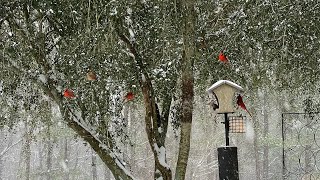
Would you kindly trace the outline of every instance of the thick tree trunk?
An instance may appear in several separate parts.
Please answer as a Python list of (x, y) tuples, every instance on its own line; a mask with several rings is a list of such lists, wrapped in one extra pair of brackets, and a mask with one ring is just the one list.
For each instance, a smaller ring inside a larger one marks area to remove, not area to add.
[(184, 25), (183, 34), (184, 42), (183, 53), (181, 62), (182, 70), (182, 103), (181, 126), (181, 131), (179, 147), (179, 152), (177, 164), (176, 169), (175, 180), (184, 180), (185, 178), (188, 161), (190, 148), (190, 144), (192, 121), (193, 106), (194, 90), (194, 79), (193, 70), (195, 47), (195, 24), (196, 14), (194, 8), (195, 4), (195, 0), (188, 0), (186, 1), (182, 1), (183, 15), (183, 19)]
[[(69, 122), (68, 123), (68, 126), (72, 128), (75, 132), (77, 132), (79, 136), (83, 138), (84, 140), (90, 144), (90, 145), (101, 159), (108, 167), (111, 171), (116, 179), (120, 179), (120, 176), (122, 180), (129, 180), (133, 179), (133, 178), (126, 169), (122, 166), (120, 161), (110, 150), (106, 148), (102, 142), (101, 142), (94, 136), (77, 122), (70, 120), (70, 118), (65, 116), (65, 121)], [(63, 107), (60, 107), (60, 109), (65, 109), (62, 111), (67, 112), (67, 110)]]
[(179, 146), (179, 151), (177, 164), (175, 178), (176, 180), (180, 180), (179, 179), (183, 180), (185, 179), (186, 169), (187, 167), (189, 154), (190, 146), (191, 123), (182, 123), (181, 126), (181, 134)]
[(129, 180), (133, 179), (133, 178), (129, 171), (125, 169), (120, 161), (112, 151), (102, 142), (94, 135), (89, 131), (80, 123), (78, 118), (74, 113), (68, 106), (68, 105), (63, 103), (63, 100), (60, 94), (57, 90), (53, 88), (51, 89), (46, 86), (42, 84), (40, 84), (45, 93), (50, 97), (58, 104), (59, 108), (64, 120), (70, 128), (76, 132), (80, 137), (84, 139), (84, 141), (88, 142), (93, 149), (101, 159), (108, 167), (109, 169), (113, 174), (116, 179), (118, 179), (121, 177), (122, 180)]
[[(67, 122), (67, 125), (72, 129), (81, 137), (87, 142), (89, 143), (92, 148), (97, 154), (101, 159), (108, 167), (113, 174), (116, 179), (118, 179), (121, 177), (122, 180), (129, 180), (133, 179), (129, 171), (126, 170), (122, 165), (120, 161), (112, 151), (105, 145), (95, 136), (84, 127), (82, 126), (74, 113), (67, 105), (62, 103), (62, 100), (60, 96), (57, 96), (57, 92), (53, 93), (50, 91), (49, 93), (52, 98), (56, 101), (63, 116), (65, 122)], [(45, 92), (49, 90), (44, 88)], [(51, 90), (54, 91), (56, 90)]]
[[(102, 160), (108, 167), (115, 177), (116, 179), (129, 180), (133, 179), (129, 171), (125, 168), (117, 157), (97, 136), (91, 132), (84, 126), (78, 121), (77, 117), (74, 113), (74, 109), (71, 110), (64, 102), (62, 98), (61, 92), (56, 89), (56, 82), (49, 78), (47, 82), (42, 82), (35, 78), (30, 77), (32, 81), (40, 87), (47, 96), (51, 98), (54, 102), (58, 104), (61, 113), (64, 120), (71, 129), (87, 142), (88, 142), (93, 149)], [(22, 19), (21, 17), (19, 24), (15, 19), (8, 16), (5, 20), (9, 23), (10, 28), (24, 41), (25, 45), (29, 47), (30, 52), (28, 53), (28, 57), (37, 64), (41, 73), (44, 73), (44, 75), (48, 75), (48, 72), (52, 70), (51, 64), (51, 60), (47, 59), (47, 58), (55, 47), (55, 44), (51, 49), (47, 49), (46, 41), (48, 36), (46, 30), (51, 29), (47, 27), (45, 28), (43, 27), (48, 25), (47, 20), (50, 18), (40, 17), (40, 16), (45, 14), (38, 13), (40, 21), (36, 21), (39, 29), (36, 30), (32, 28), (32, 22), (29, 18), (33, 15), (34, 10), (29, 11), (28, 3), (23, 3), (23, 7), (21, 12), (18, 12), (24, 15)], [(16, 71), (22, 72), (22, 69), (17, 68), (17, 65), (11, 65)], [(29, 180), (29, 173), (24, 177)], [(30, 171), (28, 164), (26, 171), (28, 172)], [(20, 23), (24, 25), (24, 27), (20, 27)], [(47, 160), (47, 165), (51, 164)], [(77, 102), (81, 103), (81, 99)], [(54, 31), (48, 30), (52, 33)], [(35, 42), (34, 39), (38, 39)], [(87, 120), (84, 117), (83, 120)], [(31, 33), (33, 35), (30, 37)], [(29, 146), (30, 149), (30, 143)]]
[(148, 81), (142, 82), (142, 90), (144, 97), (144, 101), (146, 112), (145, 119), (147, 136), (148, 138), (149, 144), (151, 148), (154, 155), (154, 161), (155, 165), (154, 178), (157, 179), (162, 178), (165, 180), (170, 180), (172, 179), (172, 175), (171, 170), (166, 161), (166, 157), (165, 140), (165, 136), (161, 136), (161, 134), (159, 131), (158, 125), (157, 123), (161, 121), (161, 118), (159, 113), (157, 110), (157, 104), (155, 103), (155, 99), (153, 95), (153, 91), (150, 79), (146, 80)]
[[(127, 46), (130, 51), (134, 56), (134, 59), (138, 68), (137, 71), (137, 78), (139, 82), (143, 96), (144, 103), (145, 109), (145, 123), (148, 140), (150, 146), (154, 155), (154, 161), (155, 165), (154, 178), (157, 179), (172, 180), (172, 173), (170, 168), (166, 161), (166, 156), (165, 141), (169, 116), (168, 116), (170, 108), (171, 102), (171, 96), (166, 98), (170, 98), (168, 102), (163, 102), (162, 115), (159, 110), (158, 105), (155, 100), (155, 96), (154, 91), (151, 80), (148, 74), (142, 58), (136, 49), (136, 44), (128, 39), (124, 34), (122, 29), (117, 25), (116, 30), (120, 39), (127, 44)], [(114, 23), (119, 25), (119, 22)]]

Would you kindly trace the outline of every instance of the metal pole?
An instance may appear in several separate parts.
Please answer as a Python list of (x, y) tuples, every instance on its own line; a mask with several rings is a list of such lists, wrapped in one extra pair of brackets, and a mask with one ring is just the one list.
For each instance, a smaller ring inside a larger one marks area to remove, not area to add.
[(228, 113), (224, 113), (225, 119), (225, 124), (224, 122), (225, 126), (225, 132), (226, 142), (226, 146), (229, 146), (229, 120), (227, 114)]

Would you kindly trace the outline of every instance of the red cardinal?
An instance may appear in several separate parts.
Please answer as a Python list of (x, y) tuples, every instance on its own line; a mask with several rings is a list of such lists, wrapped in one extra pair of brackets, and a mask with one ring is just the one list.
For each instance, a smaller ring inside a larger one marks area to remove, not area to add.
[(128, 92), (124, 97), (124, 101), (128, 101), (126, 102), (133, 100), (134, 98), (134, 94), (132, 92)]
[(67, 88), (66, 88), (63, 93), (63, 96), (70, 99), (73, 98), (75, 98), (74, 92), (71, 90)]
[(220, 61), (226, 64), (227, 63), (229, 62), (226, 56), (223, 52), (222, 50), (219, 54), (219, 61)]
[(243, 101), (241, 96), (239, 94), (237, 97), (237, 105), (241, 107), (243, 109), (248, 112), (248, 114), (252, 117), (251, 113), (248, 111)]
[(87, 74), (87, 80), (92, 81), (93, 81), (97, 80), (97, 76), (96, 75), (93, 71), (89, 71)]

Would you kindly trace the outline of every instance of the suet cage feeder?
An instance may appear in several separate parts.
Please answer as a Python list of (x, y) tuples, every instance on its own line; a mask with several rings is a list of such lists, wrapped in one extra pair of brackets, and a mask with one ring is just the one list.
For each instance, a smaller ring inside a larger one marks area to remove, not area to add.
[(230, 133), (245, 133), (245, 124), (244, 117), (242, 116), (229, 116), (229, 127)]

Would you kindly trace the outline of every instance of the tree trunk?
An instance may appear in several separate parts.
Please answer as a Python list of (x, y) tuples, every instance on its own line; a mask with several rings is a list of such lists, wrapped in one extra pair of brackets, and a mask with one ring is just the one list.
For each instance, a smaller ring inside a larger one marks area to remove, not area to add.
[[(0, 153), (0, 180), (3, 180), (2, 176), (3, 178), (3, 170), (4, 168), (3, 159)], [(3, 137), (3, 133), (1, 129), (0, 132), (0, 137)], [(2, 147), (2, 145), (1, 143), (0, 146), (1, 147)], [(2, 148), (0, 150), (1, 153), (2, 149)]]
[(263, 180), (267, 180), (269, 177), (268, 178), (269, 170), (269, 149), (268, 142), (269, 124), (268, 113), (269, 113), (268, 109), (269, 109), (268, 101), (268, 97), (267, 92), (264, 92), (263, 109), (263, 117), (264, 121), (263, 122), (264, 126), (263, 135), (264, 140), (263, 151)]
[(25, 128), (26, 132), (25, 137), (25, 143), (23, 148), (24, 148), (23, 153), (25, 157), (24, 156), (25, 160), (25, 179), (28, 180), (30, 179), (31, 162), (31, 140), (32, 142), (31, 137), (31, 130), (28, 125), (28, 122), (25, 122)]
[(38, 180), (40, 180), (44, 179), (43, 174), (44, 169), (43, 166), (44, 153), (43, 150), (44, 149), (43, 146), (43, 141), (39, 141), (38, 144), (37, 148), (38, 148), (39, 165), (39, 171)]
[[(312, 163), (313, 154), (312, 149), (312, 144), (310, 144), (311, 143), (307, 142), (304, 148), (305, 154), (304, 153), (305, 169), (305, 174), (303, 179), (312, 179), (313, 164)], [(309, 114), (304, 117), (306, 120), (306, 130), (304, 131), (304, 135), (307, 139), (311, 139), (314, 138), (314, 135), (312, 131), (314, 121), (313, 123), (313, 119), (314, 120), (311, 114)], [(305, 112), (308, 113), (313, 113), (314, 111), (314, 106), (312, 101), (310, 97), (308, 97), (305, 101)]]
[(27, 137), (25, 147), (25, 166), (26, 170), (25, 175), (26, 180), (29, 180), (30, 178), (31, 161), (31, 146), (30, 148), (31, 142), (31, 138), (29, 137)]
[(96, 156), (95, 151), (91, 149), (91, 153), (92, 165), (92, 180), (96, 180), (98, 179), (97, 176), (97, 160)]
[(52, 163), (52, 159), (53, 151), (52, 153), (53, 147), (53, 145), (51, 141), (50, 128), (48, 124), (47, 137), (46, 148), (47, 152), (46, 161), (46, 178), (47, 180), (51, 180), (52, 179), (51, 177)]
[(119, 26), (117, 26), (116, 31), (120, 39), (127, 44), (127, 46), (130, 51), (134, 56), (134, 59), (138, 68), (137, 71), (137, 78), (139, 82), (143, 96), (144, 103), (145, 109), (145, 123), (148, 140), (150, 146), (154, 155), (154, 161), (155, 165), (154, 178), (157, 179), (172, 180), (172, 173), (170, 168), (166, 161), (166, 156), (165, 141), (167, 129), (168, 120), (169, 120), (168, 116), (170, 108), (171, 102), (171, 97), (169, 100), (170, 103), (164, 103), (165, 105), (163, 108), (163, 113), (161, 114), (157, 105), (155, 96), (154, 91), (151, 80), (147, 72), (142, 58), (136, 49), (136, 44), (128, 39), (124, 34)]
[(68, 148), (68, 141), (67, 136), (64, 140), (64, 153), (63, 162), (64, 160), (63, 164), (64, 162), (63, 168), (65, 169), (63, 169), (65, 173), (64, 178), (65, 180), (69, 180), (70, 179), (69, 176), (70, 171), (69, 168), (69, 163)]
[[(123, 112), (123, 120), (124, 132), (125, 135), (130, 135), (128, 134), (130, 131), (130, 123), (129, 121), (131, 120), (129, 116), (130, 116), (131, 106), (129, 103), (127, 103), (124, 105)], [(123, 150), (123, 154), (122, 152), (123, 157), (122, 158), (125, 163), (126, 161), (126, 167), (131, 170), (130, 165), (131, 165), (130, 162), (129, 152), (128, 150), (130, 147), (131, 146), (126, 143), (125, 142), (124, 145)], [(123, 139), (124, 143), (127, 139)]]
[(4, 166), (2, 157), (0, 155), (0, 180), (3, 180), (2, 176), (3, 178), (3, 172)]
[[(261, 179), (260, 166), (259, 149), (258, 144), (258, 138), (256, 134), (254, 137), (254, 150), (255, 162), (256, 178), (258, 180), (260, 180)], [(257, 132), (258, 131), (255, 131), (255, 135)]]
[[(133, 134), (137, 135), (139, 130), (138, 127), (140, 127), (132, 122), (138, 118), (135, 115), (135, 111), (133, 111), (137, 108), (135, 106), (131, 106), (130, 109), (128, 128), (128, 133), (129, 131), (131, 136)], [(134, 167), (136, 167), (136, 160), (135, 162), (136, 154), (136, 146), (134, 145), (129, 145), (128, 150), (129, 148), (129, 152), (131, 152), (130, 156), (130, 160), (129, 158), (128, 161), (130, 165), (131, 170), (136, 171), (138, 171), (138, 169)], [(133, 135), (132, 142), (137, 142), (138, 137)]]
[(195, 25), (196, 13), (194, 9), (195, 1), (193, 0), (189, 0), (185, 1), (182, 1), (183, 23), (183, 36), (184, 42), (183, 53), (181, 62), (182, 70), (182, 105), (181, 124), (181, 128), (179, 148), (178, 161), (177, 160), (175, 179), (178, 180), (184, 180), (185, 178), (188, 161), (190, 148), (190, 144), (192, 121), (193, 106), (194, 90), (194, 77), (193, 70), (195, 47)]
[[(259, 132), (258, 134), (259, 125), (257, 117), (257, 115), (256, 111), (254, 111), (252, 121), (253, 121), (254, 137), (253, 142), (254, 146), (254, 150), (255, 166), (256, 180), (260, 180), (261, 178), (260, 159), (259, 150), (258, 140), (259, 136), (258, 138)], [(254, 104), (257, 102), (253, 101), (253, 105)], [(255, 99), (259, 97), (257, 95)]]
[(121, 163), (120, 161), (112, 151), (105, 147), (105, 146), (98, 138), (93, 135), (88, 131), (78, 122), (73, 120), (73, 118), (77, 118), (68, 106), (62, 104), (61, 99), (60, 100), (56, 98), (55, 98), (58, 103), (61, 113), (62, 114), (64, 115), (64, 119), (67, 123), (69, 127), (75, 131), (81, 137), (87, 142), (88, 142), (93, 149), (101, 159), (108, 167), (113, 174), (116, 179), (119, 179), (120, 177), (124, 180), (130, 180), (134, 178), (131, 175), (124, 167), (120, 165)]
[[(4, 170), (3, 158), (2, 151), (5, 151), (4, 140), (2, 141), (0, 141), (0, 180), (3, 180), (3, 168)], [(0, 137), (3, 139), (5, 138), (2, 138), (5, 135), (2, 129), (0, 129)]]
[(179, 147), (179, 151), (177, 164), (175, 178), (177, 180), (184, 180), (185, 178), (186, 170), (188, 161), (190, 146), (190, 137), (191, 127), (191, 123), (182, 123), (181, 126), (180, 140)]

